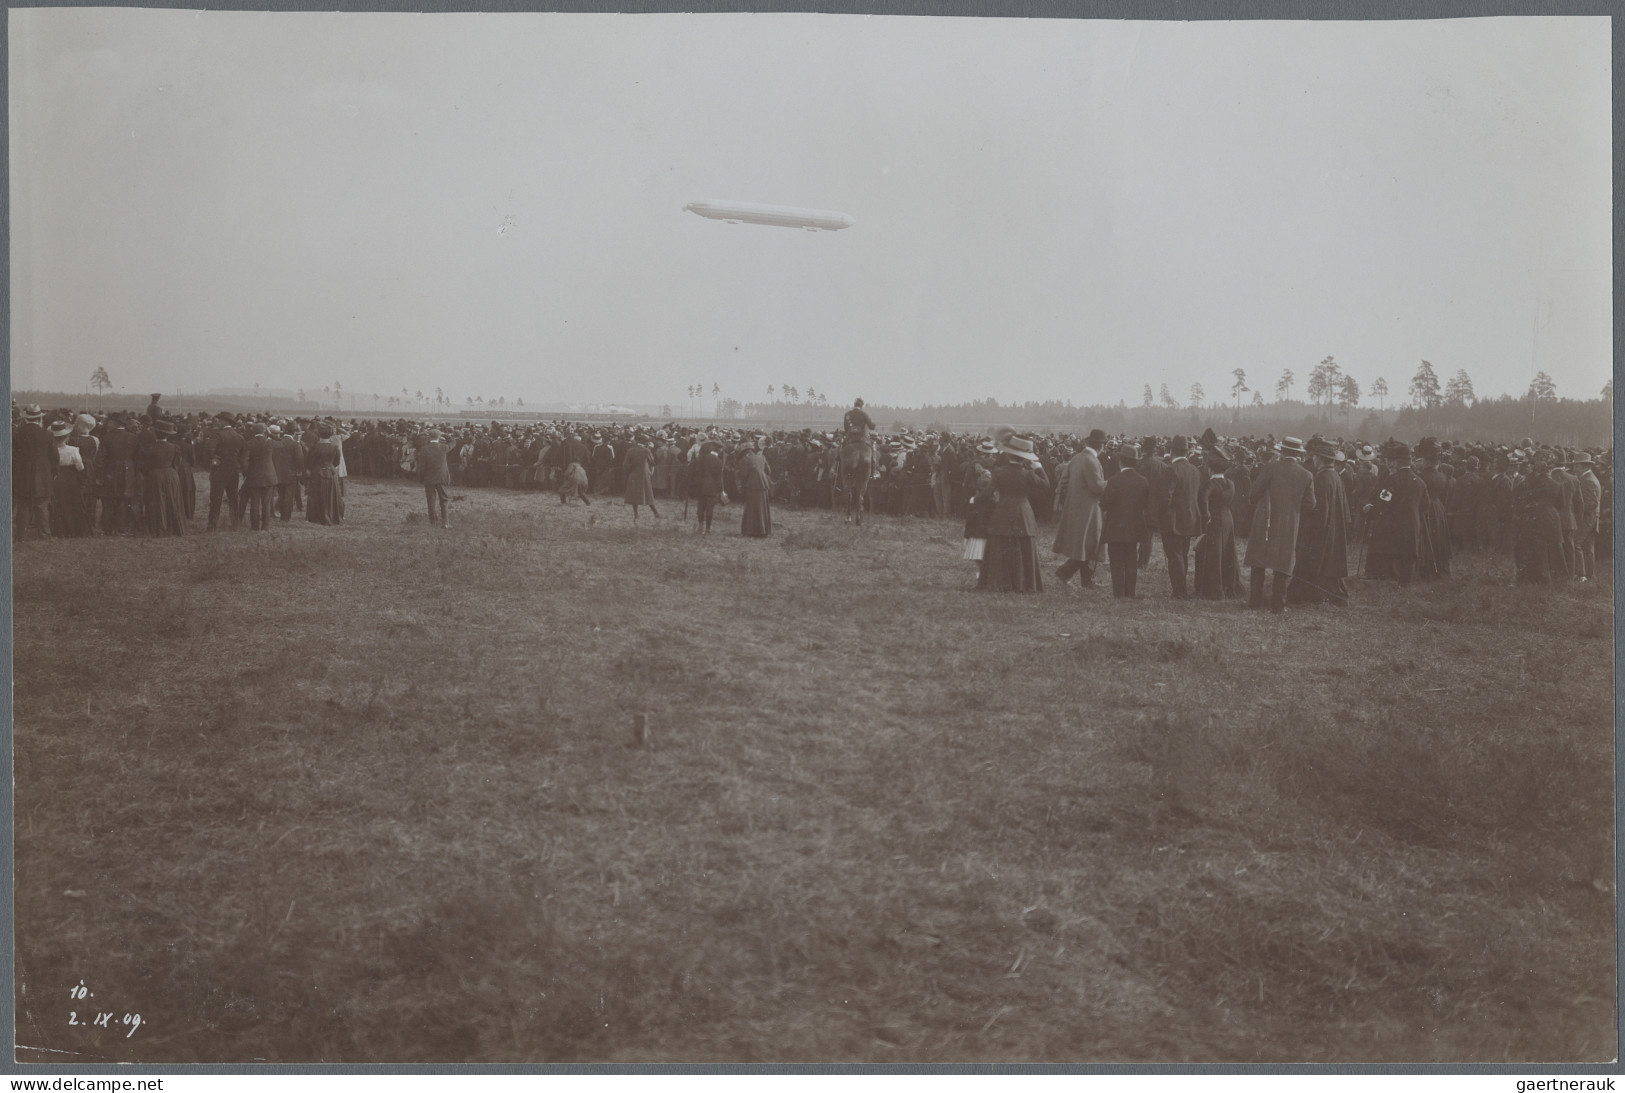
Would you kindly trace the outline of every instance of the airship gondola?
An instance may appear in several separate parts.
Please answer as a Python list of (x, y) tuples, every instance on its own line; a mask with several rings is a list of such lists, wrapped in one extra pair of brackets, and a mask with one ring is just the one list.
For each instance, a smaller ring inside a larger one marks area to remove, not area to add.
[(732, 223), (751, 223), (772, 226), (799, 228), (810, 231), (837, 231), (851, 226), (856, 222), (850, 215), (832, 211), (728, 201), (700, 201), (687, 204), (684, 209), (700, 216)]

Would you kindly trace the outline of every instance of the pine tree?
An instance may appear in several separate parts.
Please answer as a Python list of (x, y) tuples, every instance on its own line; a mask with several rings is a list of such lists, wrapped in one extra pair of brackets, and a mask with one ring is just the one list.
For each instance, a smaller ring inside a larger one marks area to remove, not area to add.
[(1463, 406), (1475, 400), (1472, 381), (1464, 369), (1459, 369), (1446, 385), (1444, 391), (1444, 400), (1447, 404), (1455, 406)]
[(1359, 404), (1361, 394), (1358, 382), (1352, 375), (1345, 375), (1339, 383), (1337, 395), (1337, 403), (1344, 412), (1348, 413)]
[(1555, 383), (1545, 371), (1539, 371), (1531, 382), (1527, 396), (1537, 401), (1556, 401), (1557, 397)]
[(1154, 396), (1152, 388), (1150, 384), (1145, 384), (1143, 391), (1143, 402), (1142, 404), (1144, 408), (1151, 408), (1154, 404)]
[(1178, 404), (1169, 391), (1167, 384), (1163, 383), (1160, 388), (1160, 401), (1163, 406), (1170, 409), (1178, 409)]
[(1413, 404), (1421, 408), (1434, 409), (1440, 405), (1442, 398), (1439, 382), (1430, 362), (1423, 360), (1411, 382), (1409, 390)]
[(1377, 398), (1379, 402), (1379, 412), (1383, 407), (1383, 401), (1388, 395), (1388, 387), (1384, 378), (1380, 376), (1373, 382), (1370, 392), (1372, 396)]
[(1234, 380), (1231, 391), (1236, 400), (1237, 410), (1239, 414), (1242, 394), (1250, 390), (1246, 382), (1246, 374), (1244, 369), (1237, 367), (1232, 373)]
[(1205, 392), (1200, 382), (1194, 382), (1190, 389), (1190, 399), (1189, 403), (1192, 408), (1200, 407), (1205, 398)]
[(1278, 402), (1287, 400), (1290, 396), (1291, 390), (1296, 378), (1291, 369), (1285, 369), (1275, 388), (1276, 398)]

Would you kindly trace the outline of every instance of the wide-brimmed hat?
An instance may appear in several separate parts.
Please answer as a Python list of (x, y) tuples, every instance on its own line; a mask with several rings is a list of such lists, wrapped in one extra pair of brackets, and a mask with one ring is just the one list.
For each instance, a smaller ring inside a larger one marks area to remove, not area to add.
[(1033, 463), (1039, 462), (1034, 443), (1031, 439), (1011, 434), (998, 448), (1001, 453), (1009, 456)]
[(1308, 450), (1310, 454), (1330, 459), (1341, 460), (1341, 454), (1331, 442), (1320, 436), (1313, 436), (1308, 443)]
[(71, 434), (73, 429), (71, 423), (64, 421), (57, 421), (50, 424), (49, 431), (53, 437), (65, 437)]
[(998, 449), (991, 440), (984, 439), (973, 449), (977, 454), (986, 455), (994, 455), (998, 453)]
[(1570, 460), (1570, 465), (1595, 465), (1595, 462), (1589, 452), (1579, 451)]
[(1280, 443), (1279, 450), (1283, 455), (1293, 455), (1302, 456), (1308, 454), (1303, 441), (1297, 437), (1285, 436)]
[(1437, 438), (1431, 437), (1423, 437), (1418, 443), (1414, 451), (1414, 457), (1435, 460), (1440, 459), (1440, 451)]
[(1206, 463), (1211, 470), (1218, 473), (1222, 473), (1230, 467), (1231, 460), (1227, 452), (1216, 442), (1207, 446), (1206, 455)]
[(25, 421), (36, 422), (40, 421), (43, 417), (43, 411), (38, 405), (30, 404), (22, 408), (21, 412), (21, 416)]

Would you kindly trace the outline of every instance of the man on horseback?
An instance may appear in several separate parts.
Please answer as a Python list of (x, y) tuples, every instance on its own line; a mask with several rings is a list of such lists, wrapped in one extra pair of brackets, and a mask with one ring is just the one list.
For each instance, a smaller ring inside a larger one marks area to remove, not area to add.
[(843, 446), (860, 446), (869, 450), (872, 467), (875, 461), (873, 434), (876, 427), (872, 419), (864, 409), (864, 400), (860, 397), (855, 399), (853, 407), (846, 411), (843, 420)]
[[(863, 501), (867, 492), (868, 480), (877, 462), (872, 439), (875, 423), (863, 408), (863, 398), (855, 399), (853, 407), (846, 412), (843, 419), (843, 436), (837, 485), (847, 500), (847, 518), (850, 522), (855, 516), (860, 523)], [(849, 474), (855, 474), (857, 481), (849, 480)]]
[(865, 401), (860, 397), (855, 399), (853, 407), (846, 412), (843, 419), (843, 425), (848, 443), (866, 443), (870, 441), (875, 424), (863, 408)]

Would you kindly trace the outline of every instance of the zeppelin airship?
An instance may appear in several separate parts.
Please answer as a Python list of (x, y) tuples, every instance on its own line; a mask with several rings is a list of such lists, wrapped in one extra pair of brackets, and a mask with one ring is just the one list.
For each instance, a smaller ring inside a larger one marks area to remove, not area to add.
[(703, 217), (734, 223), (751, 223), (772, 226), (799, 228), (809, 231), (836, 231), (852, 226), (855, 222), (851, 216), (840, 212), (729, 201), (700, 201), (687, 204), (684, 209)]

